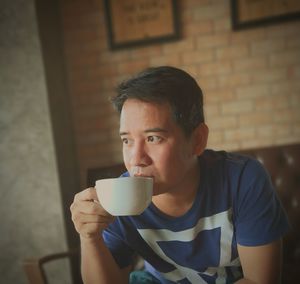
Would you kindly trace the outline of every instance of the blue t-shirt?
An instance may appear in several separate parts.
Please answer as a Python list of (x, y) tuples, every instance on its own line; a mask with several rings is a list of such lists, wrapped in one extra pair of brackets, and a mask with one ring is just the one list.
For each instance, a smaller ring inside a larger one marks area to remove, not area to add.
[(263, 167), (258, 161), (245, 156), (219, 151), (206, 150), (199, 158), (201, 177), (195, 201), (190, 210), (182, 216), (176, 218), (167, 216), (158, 210), (153, 203), (139, 216), (118, 217), (103, 233), (104, 239), (113, 256), (121, 268), (125, 267), (132, 263), (134, 251), (145, 259), (145, 268), (162, 283), (232, 283), (243, 277), (236, 244), (247, 246), (256, 246), (266, 244), (280, 238), (289, 228), (287, 219), (268, 175)]

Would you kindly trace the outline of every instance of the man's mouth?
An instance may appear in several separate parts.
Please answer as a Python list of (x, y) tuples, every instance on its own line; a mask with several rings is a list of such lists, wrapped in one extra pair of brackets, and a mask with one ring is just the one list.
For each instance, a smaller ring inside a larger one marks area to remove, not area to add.
[(154, 176), (143, 174), (135, 174), (132, 176), (137, 177), (143, 177), (150, 178), (154, 179)]
[(133, 167), (130, 171), (130, 176), (138, 177), (142, 177), (153, 178), (154, 180), (154, 176), (144, 171), (144, 168), (137, 166)]

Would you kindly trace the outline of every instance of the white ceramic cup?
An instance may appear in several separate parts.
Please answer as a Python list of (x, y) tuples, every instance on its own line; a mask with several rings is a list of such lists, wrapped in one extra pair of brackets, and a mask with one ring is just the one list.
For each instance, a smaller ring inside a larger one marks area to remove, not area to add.
[(142, 213), (149, 205), (151, 203), (153, 191), (153, 179), (148, 177), (121, 177), (119, 178), (113, 178), (97, 180), (95, 186), (98, 198), (100, 203), (105, 210), (109, 213), (114, 216), (119, 216), (138, 215)]

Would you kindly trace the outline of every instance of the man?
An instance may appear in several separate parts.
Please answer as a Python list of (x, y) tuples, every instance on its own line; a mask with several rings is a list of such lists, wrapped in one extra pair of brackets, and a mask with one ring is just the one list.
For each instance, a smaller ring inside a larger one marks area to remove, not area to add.
[[(249, 283), (272, 284), (280, 282), (281, 238), (288, 228), (286, 217), (282, 209), (265, 170), (258, 162), (247, 157), (220, 151), (205, 150), (208, 136), (208, 128), (204, 122), (202, 91), (194, 79), (184, 71), (176, 68), (166, 66), (148, 69), (120, 85), (113, 102), (120, 114), (120, 136), (123, 143), (123, 159), (128, 172), (123, 175), (132, 175), (152, 177), (154, 181), (154, 191), (152, 203), (140, 216), (112, 217), (99, 205), (94, 187), (87, 189), (77, 194), (71, 207), (72, 218), (81, 240), (82, 262), (82, 275), (85, 283), (128, 283), (129, 275), (132, 269), (133, 254), (137, 253), (145, 259), (145, 271), (136, 283)], [(132, 275), (131, 280), (137, 279)]]

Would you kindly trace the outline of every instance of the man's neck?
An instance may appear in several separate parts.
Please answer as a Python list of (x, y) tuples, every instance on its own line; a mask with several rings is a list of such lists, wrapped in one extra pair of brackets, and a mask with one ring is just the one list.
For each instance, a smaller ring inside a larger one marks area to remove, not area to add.
[(179, 217), (185, 214), (192, 206), (194, 202), (197, 192), (199, 184), (200, 178), (200, 173), (198, 161), (187, 175), (183, 183), (179, 185), (177, 190), (176, 190), (155, 196), (152, 199), (152, 201), (157, 208), (165, 214), (172, 217)]

